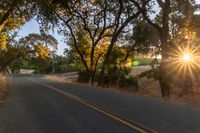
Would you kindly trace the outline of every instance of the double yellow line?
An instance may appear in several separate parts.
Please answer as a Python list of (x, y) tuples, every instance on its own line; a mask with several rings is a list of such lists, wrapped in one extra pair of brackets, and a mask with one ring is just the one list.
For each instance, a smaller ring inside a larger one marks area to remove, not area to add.
[(76, 101), (77, 101), (82, 104), (105, 115), (110, 117), (115, 120), (129, 127), (130, 128), (135, 130), (141, 133), (158, 133), (157, 131), (147, 128), (142, 125), (132, 121), (128, 120), (117, 115), (105, 110), (105, 109), (101, 107), (87, 101), (83, 99), (72, 94), (57, 88), (40, 82), (34, 80), (30, 78), (25, 78), (31, 81), (41, 85), (50, 89), (54, 91), (64, 95)]

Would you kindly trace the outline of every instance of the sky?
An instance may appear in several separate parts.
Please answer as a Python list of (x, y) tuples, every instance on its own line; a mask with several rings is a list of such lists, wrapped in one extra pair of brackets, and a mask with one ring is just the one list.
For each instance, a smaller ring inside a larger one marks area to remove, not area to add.
[[(32, 20), (28, 22), (20, 28), (19, 33), (19, 37), (21, 37), (19, 38), (24, 37), (31, 33), (39, 33), (39, 25), (35, 19), (32, 19)], [(50, 34), (56, 38), (59, 44), (58, 47), (57, 54), (59, 55), (63, 55), (64, 49), (67, 48), (67, 44), (63, 42), (63, 37), (61, 35), (60, 36), (56, 30), (54, 32), (50, 31)], [(196, 0), (196, 3), (200, 4), (200, 0)]]

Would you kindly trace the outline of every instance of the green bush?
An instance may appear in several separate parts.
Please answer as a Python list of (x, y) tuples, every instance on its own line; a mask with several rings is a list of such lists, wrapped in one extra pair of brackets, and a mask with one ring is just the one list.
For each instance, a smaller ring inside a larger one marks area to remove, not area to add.
[(115, 86), (118, 82), (119, 80), (125, 78), (126, 75), (127, 77), (128, 73), (129, 75), (130, 69), (126, 68), (122, 69), (119, 69), (115, 64), (115, 66), (107, 68), (104, 75), (103, 80), (104, 85), (109, 86)]
[(82, 70), (78, 72), (78, 76), (77, 81), (80, 82), (86, 82), (86, 84), (89, 80), (89, 76), (86, 70)]
[(134, 88), (134, 91), (138, 91), (139, 86), (138, 83), (138, 79), (135, 77), (131, 77), (127, 78), (123, 78), (119, 80), (119, 86), (120, 88), (124, 88), (133, 90)]

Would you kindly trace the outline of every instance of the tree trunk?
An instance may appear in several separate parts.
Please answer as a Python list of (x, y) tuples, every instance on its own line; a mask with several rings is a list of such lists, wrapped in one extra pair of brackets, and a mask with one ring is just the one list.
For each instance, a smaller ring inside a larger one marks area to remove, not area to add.
[(169, 55), (169, 42), (168, 44), (169, 36), (169, 23), (170, 5), (170, 0), (166, 0), (165, 3), (162, 4), (163, 15), (162, 18), (162, 26), (160, 30), (160, 34), (161, 46), (162, 52), (161, 50), (162, 60), (160, 66), (160, 76), (159, 81), (161, 89), (161, 93), (162, 97), (170, 97), (171, 83), (171, 78), (169, 74), (169, 69), (170, 71), (169, 64), (170, 63), (168, 59)]
[(118, 20), (116, 26), (116, 28), (113, 35), (112, 36), (111, 42), (106, 53), (106, 55), (102, 66), (100, 75), (98, 81), (98, 85), (102, 86), (103, 84), (103, 79), (106, 66), (108, 64), (110, 56), (111, 53), (114, 45), (117, 40), (118, 37), (123, 30), (133, 19), (137, 18), (140, 14), (140, 12), (139, 11), (133, 15), (127, 18), (121, 26), (119, 28), (119, 24), (121, 20), (120, 19), (123, 8), (123, 1), (120, 0), (119, 3), (120, 1), (120, 10), (118, 14), (118, 18), (117, 16)]
[(90, 70), (89, 75), (89, 86), (93, 85), (95, 76), (95, 70), (91, 69), (93, 70)]
[(164, 97), (169, 97), (170, 96), (170, 92), (171, 86), (169, 82), (171, 81), (169, 81), (168, 68), (168, 63), (163, 61), (162, 63), (161, 61), (160, 70), (160, 75), (159, 82), (161, 89), (161, 96)]
[(90, 66), (89, 70), (90, 68), (90, 73), (89, 86), (91, 86), (93, 84), (94, 80), (95, 73), (94, 70), (94, 66), (95, 68), (94, 63), (94, 55), (95, 45), (93, 40), (92, 43), (93, 44), (91, 49), (90, 56), (90, 64), (89, 68)]
[(170, 63), (168, 59), (169, 53), (168, 53), (169, 51), (167, 39), (168, 39), (168, 33), (165, 32), (167, 32), (165, 28), (163, 28), (161, 32), (161, 44), (162, 52), (161, 50), (162, 60), (160, 66), (160, 76), (159, 81), (161, 89), (161, 93), (162, 97), (169, 97), (170, 95), (170, 91), (171, 87), (170, 82), (171, 82), (169, 74), (170, 67), (169, 69), (169, 63)]
[(109, 58), (113, 48), (114, 44), (116, 41), (118, 36), (113, 36), (113, 37), (106, 53), (106, 54), (105, 58), (103, 62), (100, 74), (98, 81), (98, 86), (102, 86), (103, 84), (104, 73), (105, 71), (106, 66), (109, 62)]

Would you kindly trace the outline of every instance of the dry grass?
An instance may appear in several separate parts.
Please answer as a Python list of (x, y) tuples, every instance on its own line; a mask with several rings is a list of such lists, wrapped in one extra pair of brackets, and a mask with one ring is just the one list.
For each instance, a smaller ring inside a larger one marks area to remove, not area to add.
[[(144, 96), (155, 98), (161, 98), (160, 87), (159, 82), (153, 79), (149, 79), (144, 77), (144, 78), (139, 79), (139, 93), (137, 94)], [(143, 72), (147, 71), (151, 69), (151, 66), (141, 66), (137, 67), (133, 68), (133, 69), (129, 75), (130, 76), (136, 76), (142, 73)]]
[(187, 104), (197, 106), (199, 107), (200, 105), (200, 95), (198, 94), (193, 93), (193, 94), (184, 95), (183, 97), (178, 97), (177, 95), (173, 95), (170, 97), (171, 98), (167, 100), (174, 102)]
[(151, 97), (156, 98), (161, 98), (160, 87), (159, 82), (154, 80), (155, 79), (151, 79), (143, 78), (139, 80), (139, 86), (140, 86), (139, 90), (139, 94), (142, 95)]
[[(164, 100), (173, 102), (180, 103), (188, 104), (196, 106), (200, 106), (200, 93), (196, 91), (197, 89), (196, 87), (194, 92), (193, 90), (193, 93), (189, 93), (182, 96), (180, 96), (181, 91), (182, 93), (182, 88), (175, 86), (173, 86), (173, 90), (171, 90), (171, 94), (170, 98)], [(161, 96), (160, 86), (158, 81), (156, 81), (153, 79), (151, 79), (143, 78), (139, 80), (140, 89), (139, 90), (139, 95), (144, 96), (150, 97), (158, 99), (162, 99)], [(200, 85), (199, 88), (198, 90), (200, 90)]]
[(7, 91), (7, 80), (5, 76), (0, 75), (0, 102), (2, 102), (2, 100), (5, 95)]
[(63, 83), (66, 83), (66, 81), (62, 76), (52, 75), (47, 75), (43, 78), (47, 80), (55, 81)]
[(60, 75), (46, 75), (43, 79), (54, 81), (55, 81), (63, 83), (75, 83), (76, 81), (76, 76), (67, 76), (67, 77)]
[[(173, 102), (180, 103), (188, 104), (196, 106), (200, 106), (200, 79), (195, 79), (195, 81), (193, 83), (193, 90), (192, 87), (188, 89), (192, 89), (190, 90), (192, 91), (186, 94), (181, 95), (183, 88), (184, 82), (181, 80), (176, 84), (172, 82), (172, 87), (173, 85), (171, 92), (170, 98), (166, 99), (165, 100)], [(150, 97), (158, 99), (162, 99), (161, 96), (161, 89), (158, 81), (152, 79), (143, 78), (139, 80), (139, 84), (140, 88), (139, 91), (139, 95)], [(176, 80), (175, 82), (177, 82)]]

